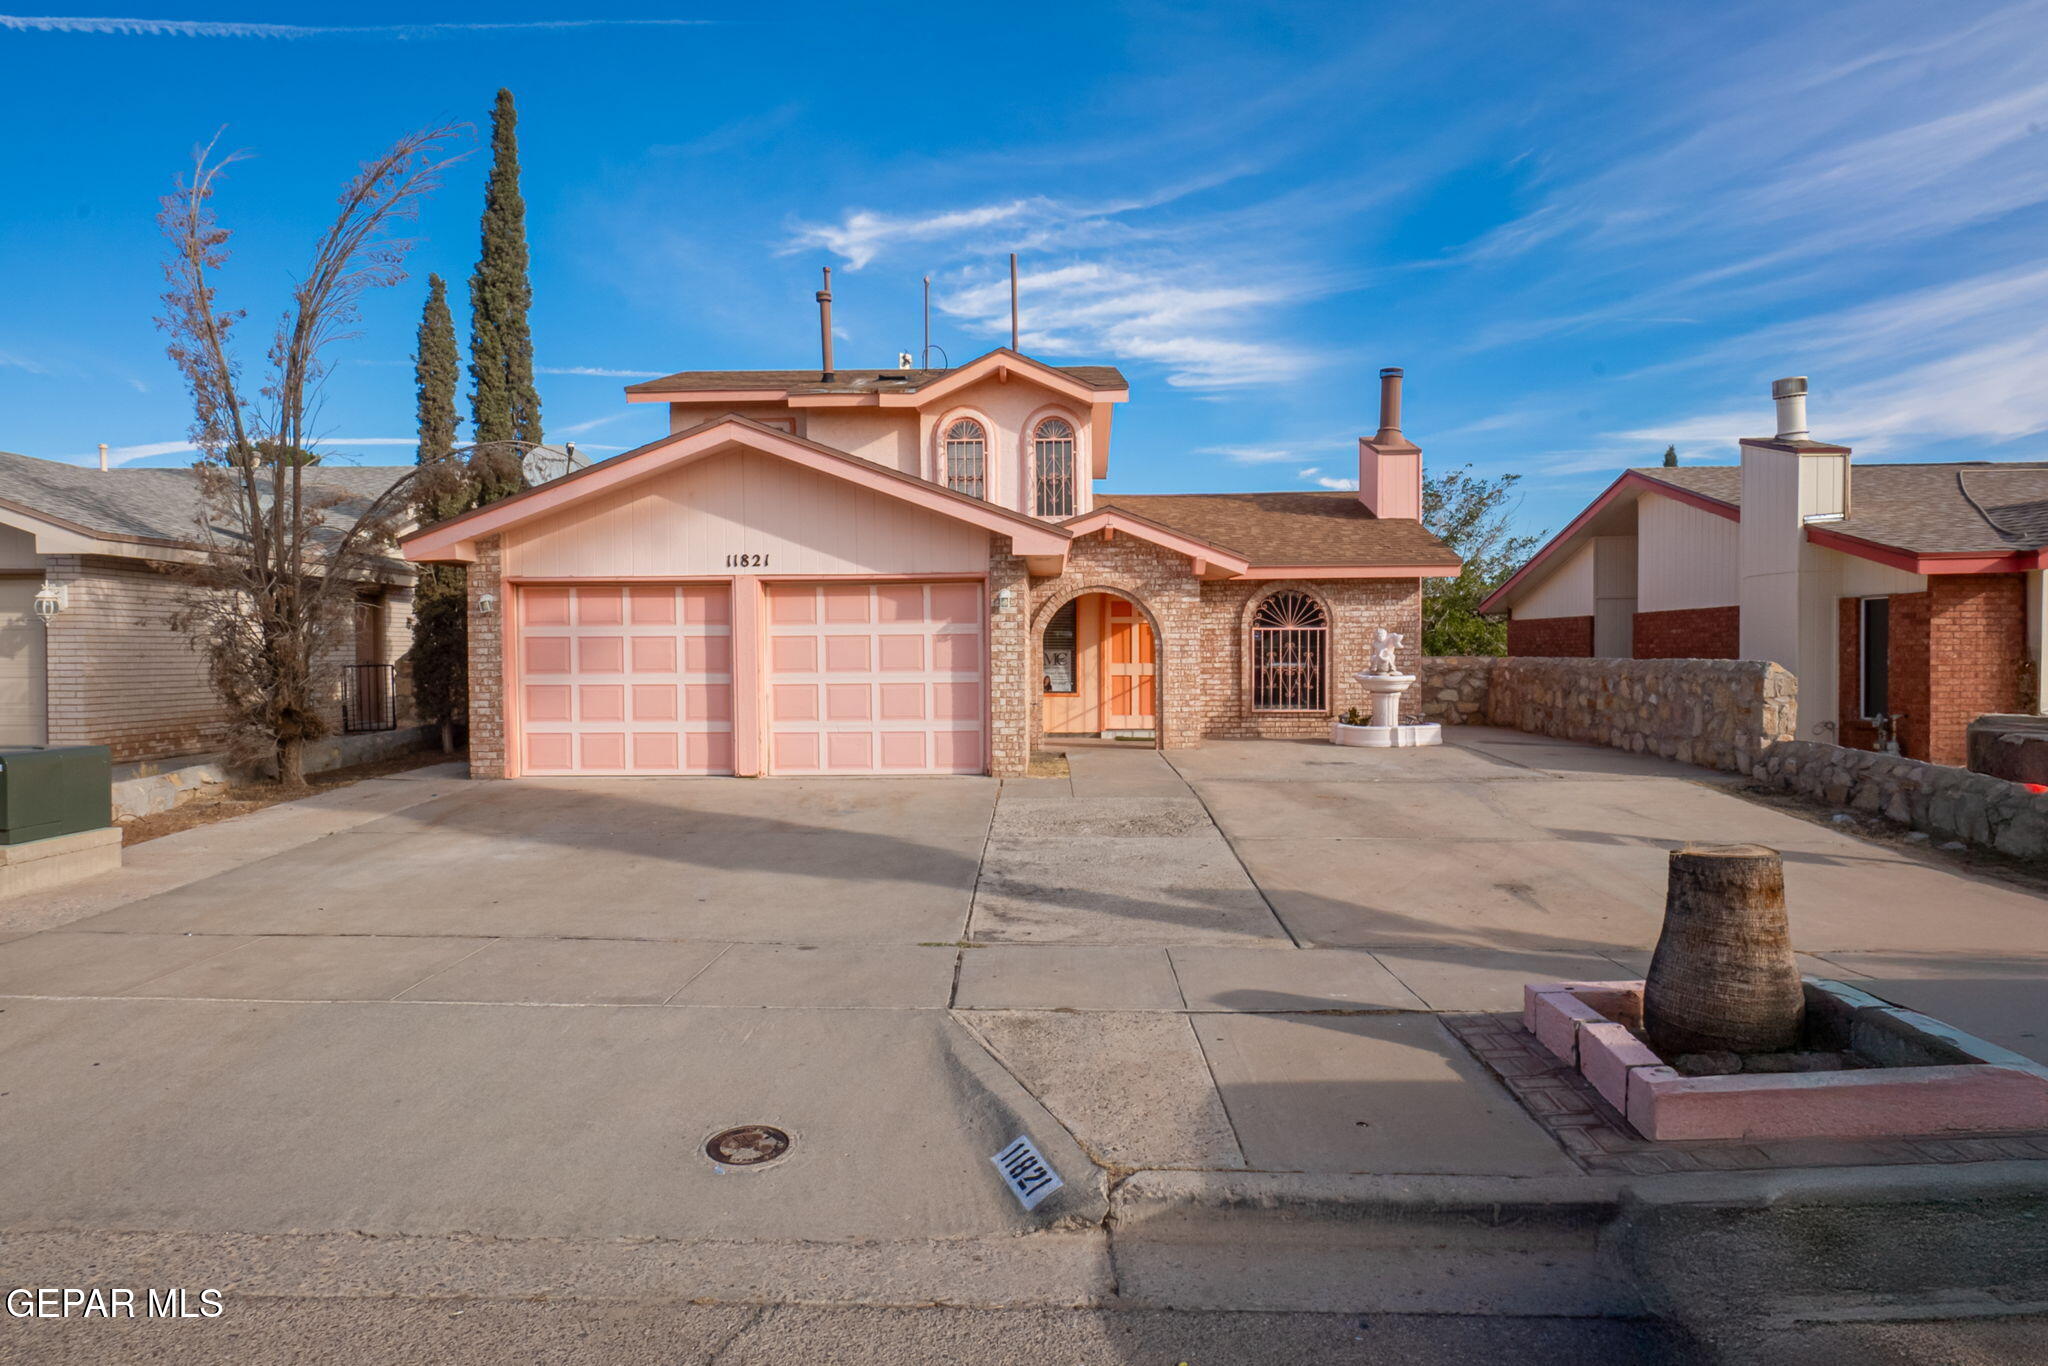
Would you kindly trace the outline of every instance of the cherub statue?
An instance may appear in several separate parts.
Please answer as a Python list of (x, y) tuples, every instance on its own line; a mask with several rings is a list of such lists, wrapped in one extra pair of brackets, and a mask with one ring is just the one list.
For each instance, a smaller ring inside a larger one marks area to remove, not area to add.
[(1377, 628), (1374, 635), (1374, 642), (1368, 672), (1373, 675), (1391, 675), (1400, 673), (1396, 654), (1405, 637), (1400, 633), (1392, 633), (1383, 628)]

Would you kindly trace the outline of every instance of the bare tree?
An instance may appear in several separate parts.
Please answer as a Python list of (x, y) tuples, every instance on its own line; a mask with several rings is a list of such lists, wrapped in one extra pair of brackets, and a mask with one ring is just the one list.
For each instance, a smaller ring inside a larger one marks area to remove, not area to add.
[(418, 479), (440, 477), (425, 469), (404, 475), (375, 498), (350, 500), (340, 489), (306, 474), (319, 461), (312, 433), (327, 346), (348, 336), (365, 292), (401, 281), (410, 241), (394, 233), (461, 155), (447, 152), (465, 128), (452, 124), (407, 135), (351, 179), (269, 346), (261, 387), (250, 396), (231, 340), (245, 313), (217, 307), (214, 277), (226, 261), (229, 232), (216, 221), (211, 201), (224, 173), (242, 154), (215, 155), (213, 142), (195, 152), (193, 172), (164, 199), (159, 221), (171, 244), (161, 326), (170, 336), (168, 353), (184, 375), (194, 403), (193, 439), (202, 494), (201, 559), (192, 568), (177, 624), (208, 657), (212, 681), (228, 712), (230, 753), (237, 759), (273, 761), (281, 785), (304, 785), (303, 745), (327, 733), (327, 699), (336, 676), (328, 657), (335, 636), (419, 496)]

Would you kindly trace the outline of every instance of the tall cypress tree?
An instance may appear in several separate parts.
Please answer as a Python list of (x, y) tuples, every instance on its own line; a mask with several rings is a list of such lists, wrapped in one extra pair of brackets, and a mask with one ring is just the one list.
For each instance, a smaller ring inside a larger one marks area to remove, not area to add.
[(1662, 463), (1664, 467), (1677, 467), (1679, 463), (1679, 458), (1674, 445), (1668, 445), (1663, 457)]
[[(472, 336), (470, 361), (473, 439), (480, 443), (511, 440), (539, 443), (542, 439), (539, 397), (534, 385), (532, 344), (528, 318), (531, 290), (516, 141), (516, 112), (510, 90), (499, 90), (492, 114), (493, 165), (487, 181), (479, 260), (471, 279)], [(517, 461), (485, 462), (477, 490), (477, 502), (486, 503), (518, 491)]]
[[(455, 452), (457, 429), (456, 393), (461, 365), (444, 280), (432, 274), (417, 336), (416, 357), (418, 464), (424, 468), (416, 511), (422, 526), (454, 516), (469, 506), (474, 492)], [(415, 585), (412, 690), (420, 718), (439, 728), (444, 751), (452, 751), (455, 724), (466, 699), (466, 574), (460, 565), (422, 565)]]

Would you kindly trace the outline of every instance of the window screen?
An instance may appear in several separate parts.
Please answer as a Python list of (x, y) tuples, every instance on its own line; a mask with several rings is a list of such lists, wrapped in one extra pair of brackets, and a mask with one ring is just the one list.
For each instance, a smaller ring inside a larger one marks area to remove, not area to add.
[(1076, 622), (1078, 600), (1062, 606), (1047, 623), (1043, 643), (1043, 691), (1047, 693), (1076, 693)]
[(1890, 714), (1888, 694), (1889, 598), (1870, 598), (1861, 601), (1860, 655), (1862, 715), (1867, 718)]

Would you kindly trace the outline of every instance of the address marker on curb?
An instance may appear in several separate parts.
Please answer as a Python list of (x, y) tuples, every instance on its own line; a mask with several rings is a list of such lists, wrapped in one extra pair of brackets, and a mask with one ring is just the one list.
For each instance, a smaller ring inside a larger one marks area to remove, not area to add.
[(1063, 1181), (1044, 1159), (1028, 1136), (1020, 1136), (990, 1159), (1002, 1174), (1004, 1180), (1025, 1210), (1032, 1210), (1047, 1196), (1063, 1187)]

